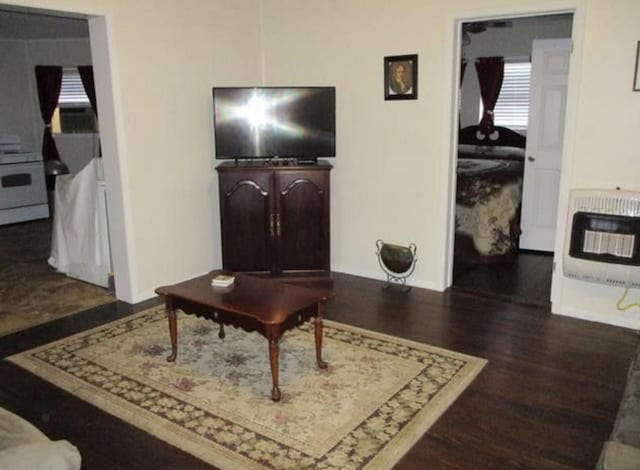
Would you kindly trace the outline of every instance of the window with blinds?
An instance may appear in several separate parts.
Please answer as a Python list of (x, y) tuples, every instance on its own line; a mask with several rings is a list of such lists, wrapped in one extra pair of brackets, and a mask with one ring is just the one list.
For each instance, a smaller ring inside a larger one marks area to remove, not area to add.
[[(505, 62), (503, 82), (498, 100), (494, 109), (494, 125), (507, 127), (516, 130), (526, 130), (528, 125), (529, 98), (531, 74), (531, 62)], [(480, 120), (482, 117), (482, 102), (480, 102)]]
[(98, 126), (96, 117), (91, 107), (90, 101), (84, 89), (78, 69), (74, 67), (64, 67), (60, 93), (57, 107), (52, 118), (52, 131), (55, 133), (76, 133), (97, 132)]
[(507, 62), (505, 65), (503, 82), (499, 97), (494, 112), (494, 124), (510, 128), (516, 130), (526, 130), (528, 123), (529, 96), (531, 73), (531, 62)]
[(83, 85), (78, 69), (74, 67), (72, 68), (64, 68), (63, 72), (61, 88), (58, 104), (62, 107), (71, 106), (78, 106), (83, 107), (90, 106), (90, 102)]

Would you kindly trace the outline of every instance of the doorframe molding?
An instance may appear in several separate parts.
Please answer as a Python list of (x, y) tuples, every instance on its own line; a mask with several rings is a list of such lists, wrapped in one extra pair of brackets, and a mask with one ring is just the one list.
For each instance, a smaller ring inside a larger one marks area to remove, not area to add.
[(562, 306), (563, 279), (562, 272), (562, 257), (566, 226), (566, 219), (571, 181), (573, 181), (573, 169), (580, 76), (582, 68), (583, 44), (585, 25), (585, 3), (578, 0), (568, 2), (558, 0), (556, 9), (547, 3), (546, 8), (537, 10), (504, 8), (496, 10), (494, 14), (487, 14), (486, 9), (453, 18), (454, 49), (452, 55), (453, 79), (451, 85), (451, 116), (448, 164), (443, 165), (444, 179), (449, 183), (443, 186), (446, 193), (441, 199), (446, 202), (446, 243), (443, 252), (442, 272), (443, 288), (452, 286), (455, 225), (455, 202), (456, 172), (460, 97), (459, 93), (460, 71), (459, 65), (462, 58), (462, 24), (466, 22), (494, 20), (563, 14), (572, 14), (572, 53), (570, 59), (562, 159), (556, 224), (555, 245), (553, 260), (554, 267), (551, 286), (551, 313), (560, 313)]
[(42, 0), (15, 0), (11, 6), (29, 11), (46, 12), (55, 15), (73, 15), (87, 20), (89, 25), (89, 40), (94, 70), (96, 95), (100, 111), (100, 137), (103, 153), (103, 164), (107, 203), (108, 233), (114, 278), (116, 299), (134, 303), (141, 300), (138, 286), (130, 211), (130, 198), (127, 184), (128, 178), (126, 167), (123, 143), (124, 127), (121, 117), (121, 103), (116, 65), (113, 59), (115, 46), (113, 40), (114, 33), (112, 27), (114, 14), (111, 9), (93, 5), (69, 6), (62, 0), (48, 1)]

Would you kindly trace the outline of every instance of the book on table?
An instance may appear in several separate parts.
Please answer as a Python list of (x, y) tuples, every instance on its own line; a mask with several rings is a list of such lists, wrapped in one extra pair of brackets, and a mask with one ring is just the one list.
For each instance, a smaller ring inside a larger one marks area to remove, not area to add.
[(227, 287), (233, 284), (235, 279), (234, 276), (225, 274), (219, 274), (214, 277), (213, 277), (211, 281), (211, 285), (215, 287)]

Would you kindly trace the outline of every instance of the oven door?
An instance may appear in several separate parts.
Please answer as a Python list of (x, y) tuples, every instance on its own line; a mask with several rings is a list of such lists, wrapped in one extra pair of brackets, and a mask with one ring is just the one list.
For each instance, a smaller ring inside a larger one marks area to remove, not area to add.
[(6, 164), (0, 165), (0, 210), (12, 209), (22, 207), (38, 205), (47, 203), (47, 197), (43, 161), (29, 162)]

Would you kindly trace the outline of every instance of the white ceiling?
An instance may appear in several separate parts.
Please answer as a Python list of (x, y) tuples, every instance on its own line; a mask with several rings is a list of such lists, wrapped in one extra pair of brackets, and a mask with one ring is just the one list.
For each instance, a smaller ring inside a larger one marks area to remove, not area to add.
[(89, 36), (88, 21), (84, 18), (57, 12), (13, 7), (0, 4), (0, 38), (23, 39), (81, 38)]

